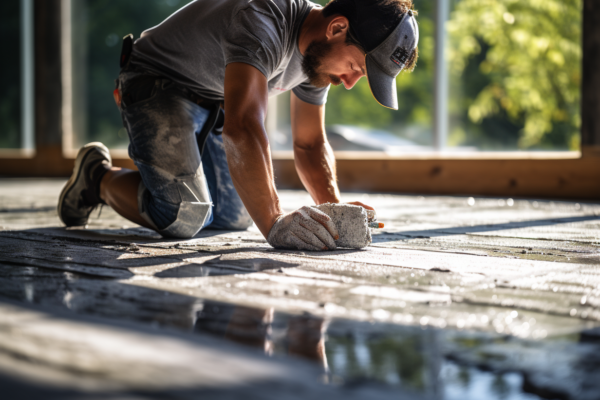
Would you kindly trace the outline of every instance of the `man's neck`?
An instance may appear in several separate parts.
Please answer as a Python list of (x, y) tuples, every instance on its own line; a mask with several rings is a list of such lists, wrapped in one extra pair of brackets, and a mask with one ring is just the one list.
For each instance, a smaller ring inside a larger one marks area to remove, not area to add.
[(322, 8), (314, 8), (305, 19), (301, 27), (298, 42), (298, 46), (301, 54), (303, 55), (310, 44), (315, 40), (319, 40), (323, 39), (327, 25), (327, 19), (322, 16)]

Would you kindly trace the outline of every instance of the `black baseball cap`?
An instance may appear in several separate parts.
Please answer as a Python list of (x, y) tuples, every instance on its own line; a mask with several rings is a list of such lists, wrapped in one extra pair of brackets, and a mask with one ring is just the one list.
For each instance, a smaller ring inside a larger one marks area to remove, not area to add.
[(342, 0), (334, 12), (339, 13), (347, 17), (349, 21), (349, 31), (352, 38), (361, 45), (366, 54), (366, 72), (369, 85), (373, 96), (380, 105), (394, 110), (398, 109), (397, 91), (395, 81), (398, 74), (403, 70), (410, 59), (418, 44), (419, 34), (418, 26), (412, 9), (402, 14), (390, 1), (364, 0)]

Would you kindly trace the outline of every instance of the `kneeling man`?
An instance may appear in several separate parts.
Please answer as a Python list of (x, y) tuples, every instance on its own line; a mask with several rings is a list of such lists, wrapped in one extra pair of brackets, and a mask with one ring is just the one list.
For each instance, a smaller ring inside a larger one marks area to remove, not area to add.
[(300, 178), (316, 204), (341, 202), (336, 180), (335, 159), (324, 130), (325, 103), (330, 84), (352, 88), (361, 77), (366, 76), (375, 100), (385, 107), (398, 109), (395, 79), (401, 70), (413, 70), (417, 57), (418, 29), (411, 0), (332, 0), (324, 9), (306, 0), (196, 0), (176, 12), (159, 25), (145, 31), (135, 43), (125, 40), (115, 97), (130, 139), (129, 152), (139, 171), (134, 171), (113, 167), (108, 149), (100, 143), (89, 143), (78, 152), (74, 172), (61, 194), (58, 207), (59, 216), (68, 227), (85, 225), (92, 210), (100, 204), (107, 204), (127, 219), (156, 231), (165, 237), (191, 238), (205, 227), (220, 229), (246, 229), (254, 222), (270, 244), (278, 248), (317, 250), (334, 249), (338, 233), (329, 217), (317, 209), (307, 206), (288, 214), (282, 211), (275, 186), (269, 144), (264, 125), (268, 97), (291, 90), (291, 117), (295, 162)]

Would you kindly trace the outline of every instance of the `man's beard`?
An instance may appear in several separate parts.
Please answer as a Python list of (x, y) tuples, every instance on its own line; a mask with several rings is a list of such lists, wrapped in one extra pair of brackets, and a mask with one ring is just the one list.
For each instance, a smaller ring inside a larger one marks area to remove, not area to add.
[(326, 41), (312, 41), (306, 49), (302, 62), (302, 70), (308, 77), (311, 84), (316, 87), (327, 87), (329, 84), (338, 85), (342, 82), (337, 76), (324, 73), (320, 71), (323, 59), (332, 52), (333, 46)]

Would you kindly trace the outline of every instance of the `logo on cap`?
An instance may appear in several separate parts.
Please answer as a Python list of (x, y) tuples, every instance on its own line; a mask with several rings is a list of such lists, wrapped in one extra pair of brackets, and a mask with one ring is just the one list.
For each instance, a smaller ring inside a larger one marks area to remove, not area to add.
[(406, 49), (399, 47), (397, 47), (390, 57), (391, 61), (402, 67), (405, 64), (409, 57), (409, 53)]

